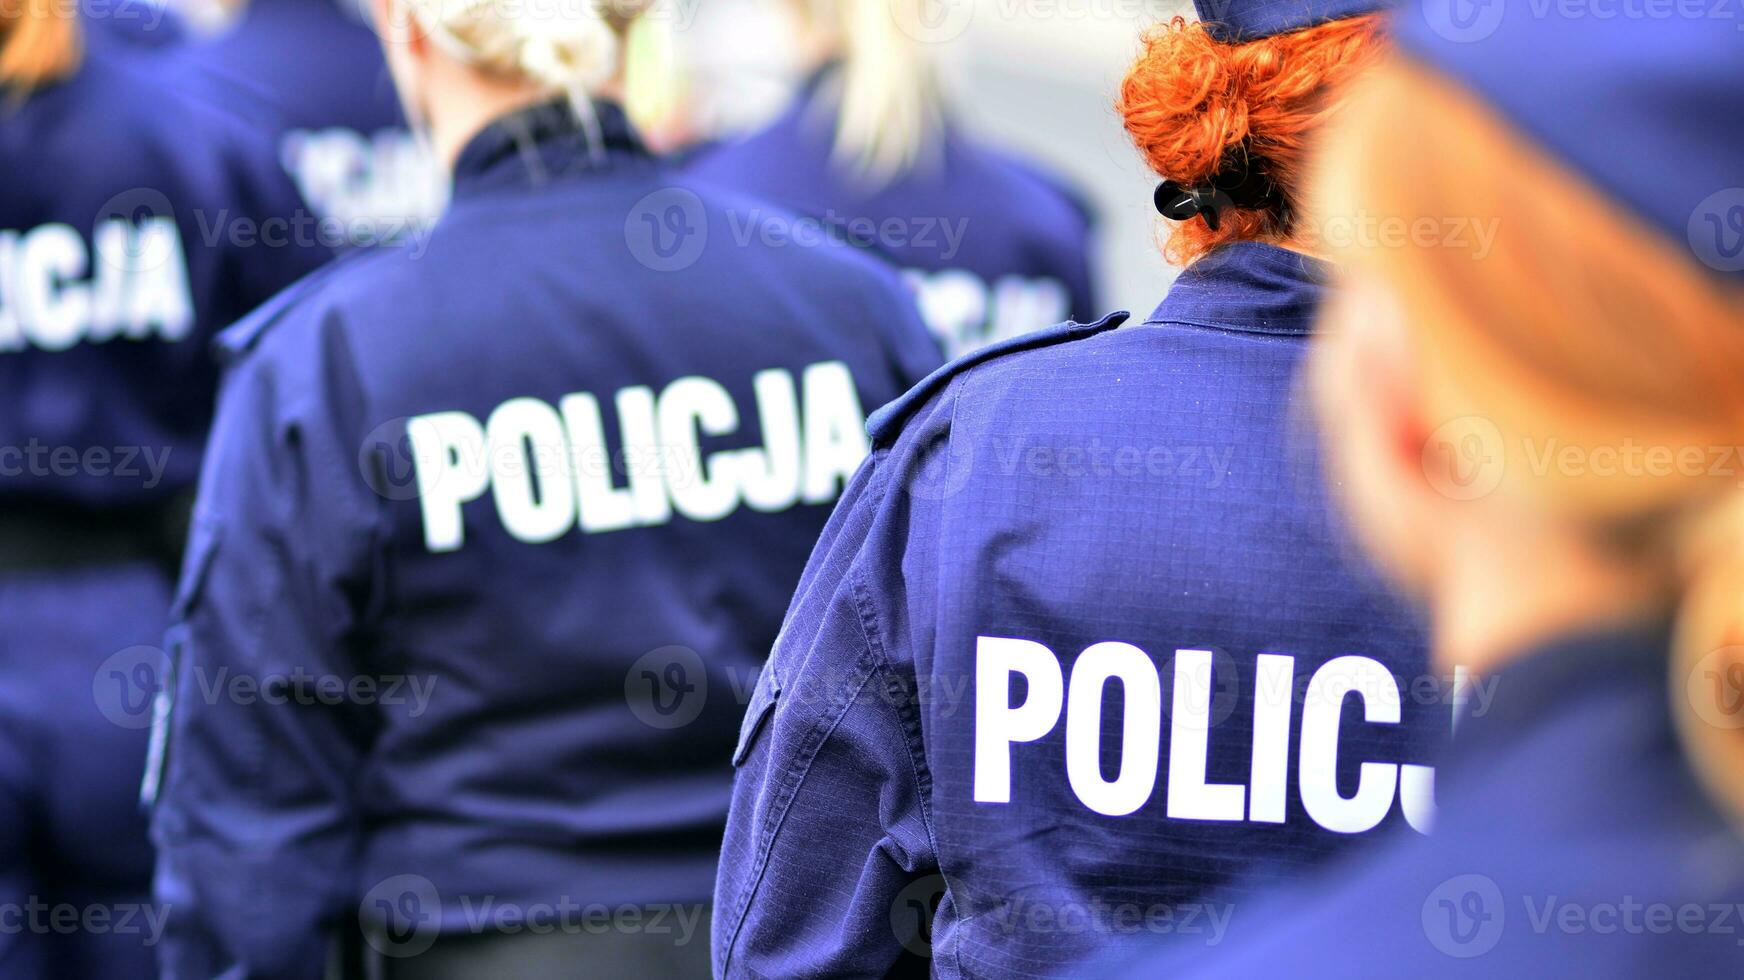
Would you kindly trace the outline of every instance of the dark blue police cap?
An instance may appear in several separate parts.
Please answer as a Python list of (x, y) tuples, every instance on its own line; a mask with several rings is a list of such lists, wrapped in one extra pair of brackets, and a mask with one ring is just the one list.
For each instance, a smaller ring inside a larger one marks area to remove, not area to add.
[(1389, 6), (1388, 0), (1195, 0), (1195, 7), (1209, 34), (1219, 42), (1239, 43), (1274, 35), (1297, 31), (1332, 21), (1371, 13)]
[(1744, 30), (1728, 8), (1718, 8), (1709, 0), (1674, 0), (1625, 4), (1602, 0), (1408, 0), (1393, 22), (1398, 43), (1411, 57), (1456, 80), (1494, 108), (1507, 121), (1626, 208), (1688, 249), (1706, 266), (1733, 279), (1744, 275)]

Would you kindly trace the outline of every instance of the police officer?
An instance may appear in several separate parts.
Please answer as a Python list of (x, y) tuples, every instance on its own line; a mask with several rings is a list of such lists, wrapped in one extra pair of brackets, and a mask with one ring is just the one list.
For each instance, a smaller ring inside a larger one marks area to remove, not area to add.
[(759, 204), (686, 186), (641, 147), (616, 104), (585, 92), (610, 74), (617, 38), (587, 1), (555, 9), (385, 1), (375, 8), (396, 79), (453, 177), (452, 202), (422, 250), (356, 251), (226, 335), (227, 375), (171, 629), (177, 675), (154, 821), (161, 898), (171, 910), (163, 960), (171, 976), (315, 976), (339, 927), (363, 920), (375, 956), (392, 976), (688, 975), (707, 971), (706, 911), (730, 790), (730, 753), (746, 696), (831, 503), (865, 454), (864, 415), (936, 366), (939, 352), (893, 273), (849, 248), (743, 245), (731, 233)]
[(1068, 319), (1096, 316), (1091, 267), (1091, 217), (1081, 200), (1029, 164), (968, 137), (949, 119), (926, 54), (919, 0), (830, 0), (790, 3), (803, 26), (801, 49), (818, 54), (812, 74), (787, 110), (769, 126), (747, 138), (701, 153), (689, 169), (698, 176), (747, 191), (797, 212), (848, 242), (879, 252), (902, 269), (920, 299), (923, 315), (952, 355)]
[(113, 43), (84, 44), (86, 24), (62, 5), (30, 4), (0, 13), (0, 173), (0, 444), (0, 690), (0, 860), (5, 893), (0, 896), (0, 974), (7, 976), (149, 976), (160, 918), (149, 902), (150, 855), (137, 795), (176, 563), (217, 381), (208, 346), (215, 332), (327, 257), (326, 250), (253, 246), (264, 222), (289, 216), (298, 202), (272, 197), (271, 151), (203, 106), (156, 89), (142, 61)]
[(441, 209), (443, 185), (439, 168), (409, 130), (361, 0), (246, 0), (233, 22), (215, 36), (189, 47), (169, 82), (268, 133), (276, 143), (284, 173), (295, 184), (316, 221), (299, 233), (331, 245), (372, 245), (413, 240)]
[[(1366, 4), (1206, 4), (1207, 23), (1170, 22), (1154, 31), (1124, 84), (1120, 107), (1133, 140), (1165, 180), (1155, 199), (1176, 224), (1169, 251), (1191, 262), (1145, 323), (1070, 323), (960, 359), (872, 420), (873, 455), (843, 497), (752, 698), (736, 755), (740, 767), (716, 892), (715, 967), (723, 976), (878, 975), (928, 955), (938, 975), (1046, 976), (1098, 951), (1162, 934), (1200, 950), (1216, 944), (1252, 888), (1305, 874), (1316, 862), (1385, 827), (1425, 831), (1433, 813), (1429, 748), (1449, 728), (1451, 689), (1425, 673), (1424, 644), (1410, 614), (1344, 553), (1326, 518), (1293, 384), (1326, 272), (1296, 207), (1302, 141), (1337, 103), (1335, 91), (1382, 50)], [(1207, 94), (1199, 100), (1173, 98), (1192, 79)]]
[[(1287, 894), (1230, 935), (1227, 959), (1196, 973), (1147, 963), (1117, 974), (1594, 978), (1738, 975), (1744, 894), (1744, 657), (1740, 657), (1743, 517), (1736, 465), (1744, 423), (1744, 73), (1736, 25), (1708, 17), (1546, 17), (1497, 5), (1481, 20), (1452, 21), (1446, 8), (1400, 11), (1396, 30), (1406, 57), (1369, 81), (1329, 143), (1322, 188), (1329, 221), (1367, 214), (1442, 226), (1435, 238), (1350, 241), (1346, 300), (1333, 309), (1314, 373), (1328, 443), (1370, 549), (1433, 610), (1438, 660), (1463, 659), (1495, 689), (1492, 705), (1461, 718), (1439, 789), (1441, 820), (1431, 839), (1399, 838), (1334, 883)], [(1493, 225), (1487, 249), (1456, 242), (1446, 222), (1459, 214)]]

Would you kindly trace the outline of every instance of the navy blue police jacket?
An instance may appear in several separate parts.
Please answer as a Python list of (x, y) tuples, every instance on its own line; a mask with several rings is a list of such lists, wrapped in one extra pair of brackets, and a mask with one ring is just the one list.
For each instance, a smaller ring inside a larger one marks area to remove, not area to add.
[(209, 348), (215, 334), (332, 255), (319, 244), (264, 247), (259, 236), (270, 221), (288, 221), (301, 206), (278, 175), (276, 153), (255, 132), (198, 100), (157, 87), (155, 62), (172, 54), (139, 59), (111, 44), (92, 44), (75, 76), (33, 92), (0, 123), (0, 168), (6, 183), (0, 198), (0, 457), (0, 500), (34, 499), (96, 507), (158, 502), (194, 486), (218, 375)]
[(1334, 881), (1285, 893), (1231, 932), (1224, 956), (1192, 962), (1169, 950), (1111, 971), (1110, 976), (1271, 977), (1707, 977), (1736, 976), (1744, 959), (1744, 842), (1697, 782), (1684, 757), (1672, 709), (1694, 712), (1698, 722), (1736, 729), (1744, 719), (1744, 678), (1699, 662), (1688, 677), (1670, 673), (1671, 625), (1666, 620), (1631, 622), (1557, 638), (1496, 672), (1487, 712), (1470, 701), (1441, 773), (1441, 818), (1431, 839), (1394, 839)]
[(1095, 301), (1091, 267), (1092, 221), (1084, 204), (1063, 186), (1019, 159), (972, 139), (947, 122), (937, 143), (926, 148), (914, 169), (883, 184), (859, 176), (832, 157), (836, 117), (832, 68), (814, 75), (792, 105), (772, 124), (747, 138), (700, 152), (689, 165), (691, 173), (753, 194), (802, 215), (807, 223), (792, 230), (798, 236), (823, 232), (881, 253), (900, 268), (918, 296), (923, 315), (951, 356), (1073, 318), (1091, 319), (1102, 311)]
[(405, 240), (430, 223), (440, 209), (444, 193), (442, 176), (427, 151), (408, 129), (375, 32), (359, 14), (360, 5), (344, 0), (248, 0), (236, 22), (214, 37), (189, 46), (172, 75), (175, 84), (249, 122), (275, 139), (284, 175), (295, 184), (311, 212), (299, 234), (335, 245), (366, 245)]
[(595, 108), (604, 143), (593, 147), (567, 107), (552, 103), (503, 118), (470, 141), (455, 165), (453, 200), (424, 249), (358, 250), (285, 294), (220, 341), (231, 354), (170, 633), (176, 690), (161, 727), (165, 752), (150, 770), (160, 899), (170, 911), (163, 961), (171, 977), (317, 976), (332, 924), (356, 919), (403, 944), (495, 929), (499, 910), (544, 927), (539, 911), (707, 902), (730, 794), (730, 755), (745, 702), (830, 505), (865, 454), (864, 415), (937, 367), (939, 352), (893, 272), (847, 248), (741, 248), (723, 233), (734, 198), (683, 185), (641, 146), (616, 107)]
[(930, 961), (935, 976), (1039, 976), (1109, 947), (1163, 935), (1200, 948), (1217, 943), (1237, 907), (1209, 900), (1296, 876), (1369, 832), (1430, 819), (1433, 771), (1422, 764), (1452, 721), (1446, 686), (1429, 676), (1416, 619), (1343, 551), (1327, 517), (1295, 382), (1323, 272), (1315, 260), (1264, 244), (1232, 244), (1190, 265), (1146, 323), (1068, 324), (960, 359), (873, 419), (873, 455), (854, 479), (814, 554), (741, 729), (735, 794), (715, 894), (714, 966), (721, 976), (877, 976)]

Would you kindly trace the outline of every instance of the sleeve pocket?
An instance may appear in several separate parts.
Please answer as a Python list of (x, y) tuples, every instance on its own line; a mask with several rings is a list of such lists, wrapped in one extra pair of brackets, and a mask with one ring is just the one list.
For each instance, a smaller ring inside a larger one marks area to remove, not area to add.
[(754, 688), (746, 713), (742, 722), (737, 745), (732, 758), (732, 766), (740, 767), (749, 755), (768, 719), (775, 709), (780, 691), (780, 685), (773, 664), (766, 664), (763, 669)]

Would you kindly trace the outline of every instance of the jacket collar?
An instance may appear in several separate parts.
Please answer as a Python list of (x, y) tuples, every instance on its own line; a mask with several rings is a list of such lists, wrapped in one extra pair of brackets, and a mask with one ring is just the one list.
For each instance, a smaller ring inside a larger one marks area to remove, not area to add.
[(498, 119), (476, 134), (461, 151), (454, 168), (453, 195), (456, 199), (506, 186), (536, 184), (576, 174), (610, 169), (632, 161), (653, 159), (619, 106), (609, 102), (594, 101), (593, 111), (597, 126), (597, 146), (590, 139), (587, 125), (576, 117), (566, 99), (557, 99), (526, 108)]
[(1300, 253), (1263, 243), (1239, 242), (1220, 247), (1184, 269), (1147, 324), (1180, 324), (1246, 333), (1294, 336), (1306, 336), (1312, 329), (1314, 315), (1326, 289), (1330, 268), (1325, 262)]

